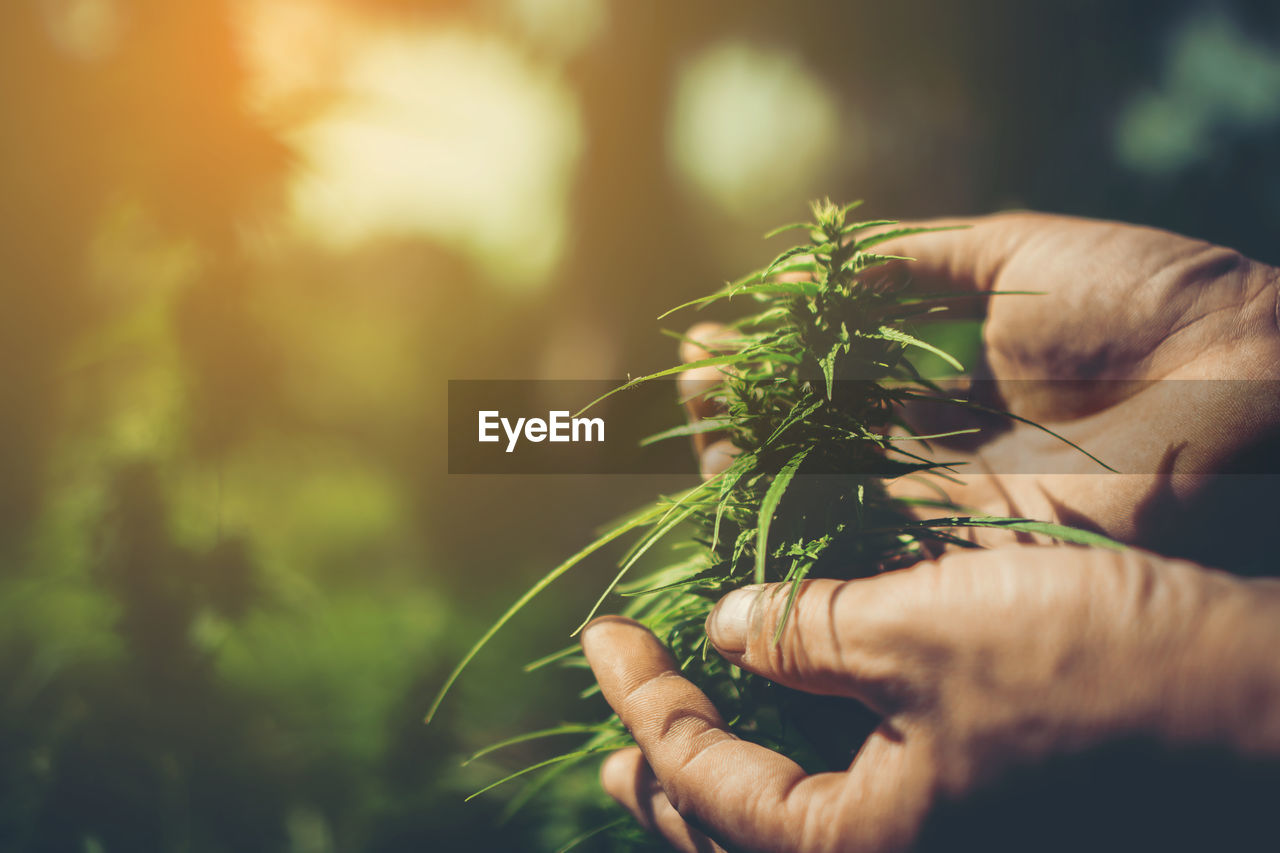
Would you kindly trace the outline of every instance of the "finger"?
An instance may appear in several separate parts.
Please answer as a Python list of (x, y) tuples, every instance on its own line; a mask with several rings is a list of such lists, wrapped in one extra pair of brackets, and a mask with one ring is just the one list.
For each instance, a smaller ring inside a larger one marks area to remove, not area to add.
[[(724, 374), (719, 367), (709, 366), (686, 371), (677, 376), (677, 387), (680, 398), (684, 403), (691, 423), (722, 414), (724, 410), (723, 404), (713, 392), (723, 384)], [(728, 337), (732, 331), (719, 323), (700, 323), (689, 329), (680, 345), (679, 354), (681, 361), (686, 364), (712, 357), (722, 351), (722, 347), (716, 347), (716, 340)], [(692, 436), (695, 451), (701, 453), (711, 444), (722, 437), (724, 433), (718, 432), (700, 433)]]
[(701, 322), (691, 327), (685, 334), (679, 349), (679, 356), (682, 363), (690, 363), (708, 358), (720, 353), (725, 348), (717, 345), (717, 341), (731, 337), (734, 332), (723, 324), (711, 322)]
[(724, 843), (754, 848), (791, 850), (806, 830), (804, 823), (829, 806), (840, 783), (840, 774), (807, 775), (796, 763), (759, 745), (743, 741), (731, 734), (713, 705), (701, 691), (678, 673), (674, 659), (649, 631), (633, 621), (619, 617), (605, 617), (592, 622), (582, 635), (584, 652), (606, 700), (633, 735), (672, 805), (684, 819)]
[[(922, 226), (968, 226), (961, 229), (903, 236), (873, 247), (875, 252), (904, 256), (915, 260), (891, 263), (884, 268), (890, 277), (911, 282), (918, 291), (981, 294), (997, 291), (1036, 291), (1048, 298), (1016, 303), (1046, 313), (1051, 321), (1062, 311), (1077, 308), (1080, 299), (1089, 298), (1093, 309), (1090, 316), (1103, 323), (1118, 317), (1168, 314), (1169, 282), (1174, 279), (1197, 280), (1200, 276), (1240, 265), (1239, 254), (1153, 228), (1072, 217), (1021, 212), (962, 219), (945, 219), (900, 224), (894, 228)], [(1119, 286), (1118, 270), (1131, 282), (1150, 282), (1154, 285), (1137, 289)], [(974, 300), (975, 313), (982, 313), (990, 300)], [(951, 304), (963, 309), (969, 300), (959, 300)]]
[[(677, 390), (681, 401), (685, 407), (689, 424), (696, 424), (706, 419), (724, 415), (725, 407), (721, 395), (716, 393), (722, 389), (725, 375), (718, 367), (708, 366), (687, 370), (677, 377)], [(707, 432), (696, 433), (691, 436), (695, 451), (699, 454), (726, 434), (720, 429)]]
[(783, 624), (791, 584), (779, 583), (737, 589), (721, 599), (708, 617), (706, 628), (709, 640), (726, 660), (783, 685), (808, 692), (855, 698), (887, 717), (907, 707), (923, 687), (911, 673), (911, 600), (929, 593), (927, 580), (913, 591), (911, 582), (930, 572), (934, 563), (921, 563), (914, 567), (856, 581), (815, 580), (803, 582)]
[(1047, 220), (1060, 219), (1033, 214), (998, 214), (984, 217), (938, 219), (898, 223), (890, 229), (928, 228), (951, 229), (912, 234), (892, 239), (874, 247), (876, 253), (908, 257), (910, 261), (892, 263), (887, 268), (890, 274), (907, 278), (923, 291), (984, 293), (993, 289), (1007, 260), (1035, 231), (1048, 225)]
[(681, 817), (663, 791), (656, 777), (638, 748), (630, 748), (611, 754), (601, 766), (601, 783), (607, 793), (629, 811), (644, 828), (660, 834), (679, 850), (700, 853), (724, 850), (704, 834), (693, 828)]
[(705, 480), (710, 479), (728, 468), (739, 453), (739, 449), (727, 439), (720, 439), (704, 448), (700, 454), (699, 460), (701, 476)]
[[(1062, 283), (1044, 272), (1047, 264), (1063, 252), (1051, 250), (1041, 254), (1047, 236), (1057, 241), (1064, 233), (1083, 241), (1082, 248), (1087, 255), (1089, 240), (1097, 241), (1110, 224), (1059, 216), (1020, 212), (968, 218), (950, 218), (898, 223), (891, 230), (914, 228), (936, 228), (951, 229), (905, 235), (875, 246), (871, 251), (912, 259), (891, 262), (883, 268), (887, 278), (906, 284), (916, 293), (969, 294), (975, 298), (946, 300), (947, 311), (929, 315), (925, 319), (984, 318), (990, 300), (982, 296), (998, 290), (1050, 291)], [(1022, 262), (1014, 264), (1016, 255)]]

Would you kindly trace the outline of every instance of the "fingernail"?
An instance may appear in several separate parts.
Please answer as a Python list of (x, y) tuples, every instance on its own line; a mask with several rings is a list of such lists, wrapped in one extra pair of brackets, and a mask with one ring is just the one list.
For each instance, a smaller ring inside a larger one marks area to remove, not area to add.
[(737, 653), (746, 650), (753, 605), (759, 596), (760, 587), (750, 586), (733, 591), (722, 599), (713, 610), (708, 620), (707, 631), (710, 641), (719, 649), (726, 652)]
[(610, 615), (596, 617), (581, 630), (579, 638), (584, 651), (597, 640), (608, 633), (608, 628), (627, 621), (621, 617)]
[(591, 620), (582, 630), (579, 635), (579, 641), (584, 647), (589, 643), (595, 632), (594, 630), (598, 627), (598, 620)]

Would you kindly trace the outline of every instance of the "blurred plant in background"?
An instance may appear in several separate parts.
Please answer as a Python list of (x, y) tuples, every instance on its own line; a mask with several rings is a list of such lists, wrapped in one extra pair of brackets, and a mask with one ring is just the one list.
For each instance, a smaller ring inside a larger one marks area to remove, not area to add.
[[(420, 716), (451, 662), (503, 605), (585, 536), (564, 518), (606, 519), (653, 493), (689, 484), (642, 478), (447, 477), (443, 449), (446, 378), (615, 378), (665, 365), (671, 354), (650, 334), (653, 316), (732, 274), (757, 247), (752, 228), (794, 217), (810, 194), (859, 192), (904, 215), (981, 212), (1012, 204), (1149, 222), (1228, 244), (1273, 263), (1280, 204), (1280, 105), (1274, 97), (1280, 13), (1272, 2), (1239, 2), (1142, 2), (812, 3), (802, 15), (778, 3), (585, 0), (15, 0), (0, 10), (0, 289), (0, 556), (0, 848), (21, 851), (551, 849), (588, 820), (547, 801), (499, 826), (503, 792), (459, 805), (500, 767), (458, 760), (480, 746), (578, 708), (581, 672), (510, 683), (511, 663), (557, 648), (601, 588), (586, 581), (527, 614), (484, 655), (432, 728)], [(531, 746), (502, 759), (517, 767), (544, 755)]]

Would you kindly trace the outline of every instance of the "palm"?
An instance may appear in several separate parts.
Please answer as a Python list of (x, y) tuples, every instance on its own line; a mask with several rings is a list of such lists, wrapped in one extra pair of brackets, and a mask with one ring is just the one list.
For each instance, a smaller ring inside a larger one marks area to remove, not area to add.
[[(918, 258), (903, 270), (926, 290), (1037, 291), (1038, 295), (995, 296), (987, 300), (983, 355), (971, 393), (979, 400), (1034, 421), (1074, 441), (1122, 473), (1112, 474), (1049, 434), (1024, 424), (1004, 422), (982, 432), (978, 444), (953, 443), (934, 454), (962, 463), (962, 483), (944, 485), (950, 500), (984, 513), (1022, 515), (1093, 527), (1130, 542), (1170, 549), (1170, 531), (1185, 531), (1188, 515), (1203, 512), (1205, 499), (1215, 491), (1215, 478), (1277, 422), (1274, 393), (1260, 393), (1259, 381), (1274, 377), (1280, 345), (1276, 330), (1276, 272), (1228, 250), (1151, 229), (1051, 216), (1020, 214), (978, 220), (971, 229), (905, 238), (892, 244), (892, 252)], [(912, 412), (917, 427), (935, 433), (944, 412), (937, 405)], [(916, 483), (895, 486), (900, 494), (921, 494)], [(1171, 550), (1191, 554), (1192, 543)]]

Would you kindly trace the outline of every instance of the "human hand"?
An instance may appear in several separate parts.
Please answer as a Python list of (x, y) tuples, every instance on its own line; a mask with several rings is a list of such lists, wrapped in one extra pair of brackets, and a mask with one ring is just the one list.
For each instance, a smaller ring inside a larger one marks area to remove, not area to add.
[(1261, 839), (1273, 847), (1274, 831), (1258, 836), (1280, 788), (1280, 667), (1273, 654), (1280, 640), (1280, 589), (1274, 581), (1249, 581), (1141, 552), (1014, 546), (990, 551), (965, 551), (865, 580), (806, 582), (777, 645), (771, 640), (786, 597), (783, 583), (729, 593), (707, 619), (708, 637), (727, 660), (783, 685), (815, 693), (853, 697), (874, 709), (883, 720), (844, 772), (807, 775), (791, 760), (732, 735), (705, 695), (678, 674), (671, 656), (644, 627), (616, 616), (598, 619), (583, 632), (584, 651), (605, 697), (640, 745), (610, 756), (601, 772), (607, 792), (681, 850), (896, 851), (939, 843), (948, 850), (1011, 845), (1016, 849), (1244, 849)]
[[(887, 271), (923, 292), (969, 292), (975, 312), (985, 317), (983, 363), (975, 367), (973, 392), (979, 402), (1014, 413), (1060, 433), (1123, 473), (1116, 476), (1045, 432), (1017, 422), (986, 423), (980, 434), (937, 443), (933, 457), (957, 462), (961, 483), (940, 483), (953, 503), (983, 514), (1031, 517), (1099, 530), (1120, 540), (1219, 565), (1234, 562), (1226, 549), (1255, 554), (1258, 531), (1270, 532), (1264, 516), (1275, 477), (1217, 477), (1224, 471), (1250, 473), (1253, 462), (1241, 459), (1275, 434), (1280, 421), (1280, 272), (1232, 251), (1151, 228), (1039, 214), (1006, 214), (926, 224), (969, 224), (971, 228), (909, 236), (885, 244), (877, 250), (914, 258)], [(954, 407), (921, 403), (909, 415), (919, 432), (934, 433), (969, 424), (941, 420), (964, 412)], [(733, 450), (713, 435), (696, 436), (704, 476), (726, 467)], [(689, 397), (718, 380), (715, 367), (688, 372), (682, 382)], [(901, 479), (892, 488), (898, 496), (936, 497), (921, 484)], [(720, 329), (706, 324), (691, 329), (690, 337), (711, 346)], [(689, 406), (695, 419), (714, 411), (714, 402), (695, 396)], [(705, 350), (691, 342), (682, 347), (683, 359), (704, 358)], [(999, 531), (973, 531), (984, 544), (1001, 543)], [(1035, 291), (1037, 295), (980, 296), (1001, 290)]]

